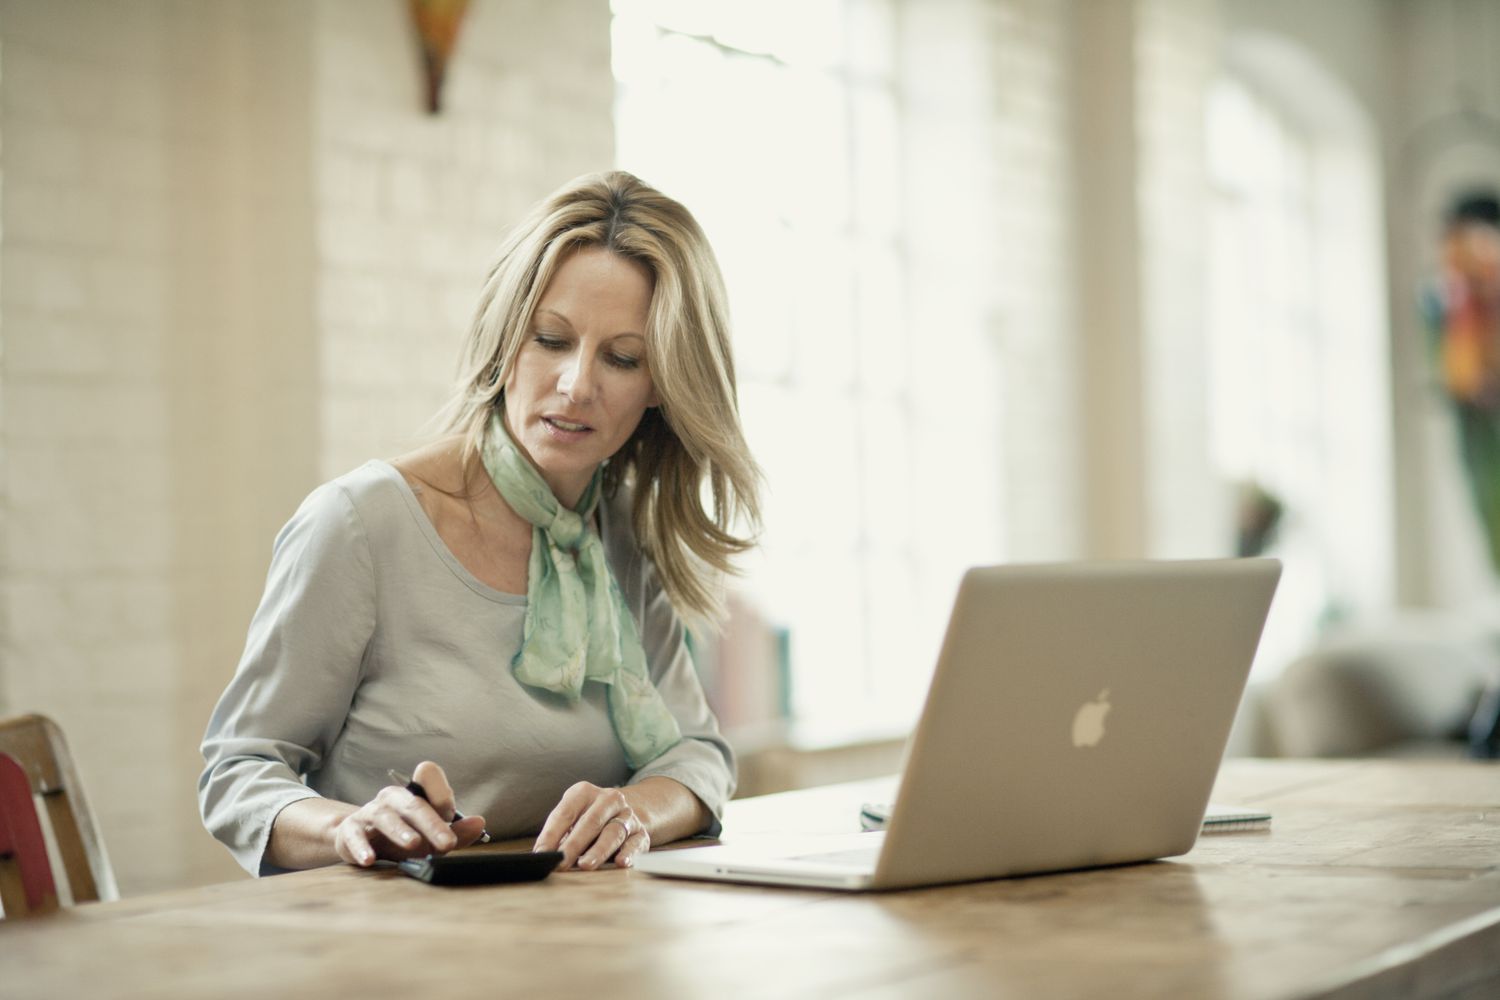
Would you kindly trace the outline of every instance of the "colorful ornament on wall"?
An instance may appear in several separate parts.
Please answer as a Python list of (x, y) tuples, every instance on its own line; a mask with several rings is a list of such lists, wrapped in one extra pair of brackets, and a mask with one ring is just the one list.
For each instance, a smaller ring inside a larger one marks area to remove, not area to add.
[(448, 63), (454, 47), (462, 20), (468, 7), (468, 0), (409, 0), (410, 11), (417, 32), (425, 67), (427, 87), (427, 107), (430, 114), (437, 114), (441, 106), (441, 94)]
[(1424, 299), (1424, 311), (1432, 338), (1438, 374), (1456, 415), (1464, 471), (1486, 535), (1493, 566), (1500, 573), (1500, 194), (1494, 191), (1475, 191), (1456, 199), (1448, 214), (1442, 237), (1441, 274)]

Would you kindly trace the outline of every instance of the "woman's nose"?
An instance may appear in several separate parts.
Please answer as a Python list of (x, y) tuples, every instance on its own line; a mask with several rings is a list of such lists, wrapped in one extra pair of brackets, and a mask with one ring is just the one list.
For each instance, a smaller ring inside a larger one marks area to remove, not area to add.
[(583, 351), (579, 351), (569, 358), (559, 377), (558, 391), (575, 402), (587, 402), (591, 400), (595, 388), (589, 360)]

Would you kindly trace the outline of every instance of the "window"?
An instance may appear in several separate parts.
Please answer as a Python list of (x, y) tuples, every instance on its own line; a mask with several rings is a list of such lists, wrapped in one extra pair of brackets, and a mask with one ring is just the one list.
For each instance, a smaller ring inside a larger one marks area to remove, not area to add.
[[(1323, 626), (1349, 613), (1389, 603), (1393, 595), (1388, 380), (1379, 257), (1378, 190), (1374, 154), (1339, 117), (1315, 123), (1288, 112), (1274, 93), (1236, 76), (1216, 82), (1209, 99), (1209, 167), (1214, 188), (1210, 259), (1210, 431), (1214, 464), (1227, 480), (1254, 484), (1281, 502), (1283, 513), (1275, 550), (1286, 569), (1252, 677), (1265, 680), (1314, 639)], [(1319, 85), (1302, 74), (1303, 110), (1329, 104), (1306, 95)]]
[[(961, 568), (997, 556), (999, 451), (993, 395), (994, 359), (982, 316), (960, 304), (943, 314), (922, 305), (923, 344), (913, 343), (913, 269), (903, 214), (903, 138), (895, 75), (894, 13), (890, 4), (814, 0), (761, 4), (615, 0), (613, 36), (618, 163), (687, 204), (707, 230), (725, 272), (733, 312), (742, 413), (751, 446), (768, 475), (764, 544), (738, 586), (753, 609), (742, 616), (783, 631), (789, 682), (783, 707), (829, 739), (849, 736), (848, 728), (893, 732), (910, 723), (919, 708)], [(699, 658), (711, 698), (730, 732), (756, 723), (774, 697), (763, 680), (716, 676), (713, 649)], [(955, 511), (955, 502), (997, 515), (933, 524), (932, 507)], [(730, 639), (724, 659), (777, 644)]]

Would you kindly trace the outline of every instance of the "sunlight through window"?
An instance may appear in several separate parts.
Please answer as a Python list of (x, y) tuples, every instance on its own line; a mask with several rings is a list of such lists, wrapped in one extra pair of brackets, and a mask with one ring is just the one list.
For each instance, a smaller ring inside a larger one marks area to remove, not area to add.
[[(742, 413), (751, 446), (766, 471), (769, 490), (763, 546), (736, 585), (761, 619), (784, 632), (791, 714), (816, 728), (865, 724), (891, 732), (910, 721), (920, 703), (955, 580), (931, 569), (917, 549), (914, 377), (902, 217), (902, 140), (895, 85), (892, 13), (887, 5), (820, 0), (755, 4), (615, 0), (613, 33), (618, 163), (689, 205), (707, 230), (724, 270), (733, 312)], [(731, 731), (756, 719), (707, 675), (704, 681)], [(970, 379), (983, 391), (983, 371), (960, 363), (953, 380)], [(939, 578), (934, 601), (918, 600), (919, 581)]]

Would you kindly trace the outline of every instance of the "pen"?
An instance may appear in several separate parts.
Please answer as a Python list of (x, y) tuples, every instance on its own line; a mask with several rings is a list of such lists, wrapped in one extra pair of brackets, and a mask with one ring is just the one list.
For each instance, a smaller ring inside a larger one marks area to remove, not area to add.
[[(388, 777), (393, 783), (404, 786), (409, 792), (430, 803), (428, 796), (422, 785), (411, 778), (393, 769), (388, 769)], [(486, 829), (481, 834), (477, 842), (487, 844), (492, 840)], [(451, 822), (456, 823), (465, 817), (455, 808)]]

